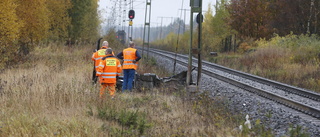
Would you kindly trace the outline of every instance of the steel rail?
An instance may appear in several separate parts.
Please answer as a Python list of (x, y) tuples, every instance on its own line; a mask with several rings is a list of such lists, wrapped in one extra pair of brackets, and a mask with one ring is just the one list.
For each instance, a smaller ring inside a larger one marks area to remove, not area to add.
[[(256, 88), (244, 83), (235, 80), (231, 78), (225, 77), (211, 71), (203, 68), (203, 73), (207, 75), (235, 86), (256, 94), (263, 97), (274, 101), (278, 103), (294, 109), (301, 112), (316, 118), (320, 120), (320, 109), (310, 106), (304, 104), (285, 97), (269, 92), (268, 91)], [(174, 59), (175, 58), (166, 54), (168, 54), (172, 55), (173, 53), (171, 52), (159, 50), (151, 49), (153, 50), (149, 50), (149, 51), (162, 56), (170, 59)], [(245, 76), (245, 78), (250, 77), (255, 77), (253, 78), (247, 78), (250, 79), (254, 79), (258, 76), (255, 76), (250, 74), (246, 74), (242, 72), (238, 71), (234, 72), (231, 73), (233, 74), (240, 74)], [(229, 71), (236, 71), (222, 66), (216, 65), (219, 67), (214, 67), (214, 68), (230, 73)], [(186, 66), (189, 64), (184, 61), (182, 61), (177, 59), (177, 63)], [(283, 88), (287, 90), (288, 85), (284, 87), (277, 87), (281, 89)], [(261, 81), (268, 82), (268, 79), (267, 81), (263, 80), (254, 80), (257, 81)], [(300, 92), (299, 88), (297, 88), (297, 92)], [(179, 55), (180, 57), (184, 58), (186, 58), (180, 55)], [(273, 82), (268, 84), (273, 85)], [(278, 86), (284, 85), (281, 83)], [(263, 79), (265, 78), (258, 77), (258, 78)], [(196, 67), (195, 65), (192, 66)], [(208, 63), (207, 61), (206, 64)]]
[[(219, 65), (207, 61), (203, 61), (203, 65), (225, 72), (254, 81), (280, 89), (289, 93), (294, 94), (308, 98), (316, 101), (320, 101), (320, 94), (313, 91), (308, 90), (301, 88), (282, 83), (272, 80), (261, 77), (247, 73), (242, 72), (237, 70), (232, 69)], [(165, 53), (174, 55), (175, 53), (170, 52), (168, 51), (164, 51), (156, 49), (152, 49), (152, 50), (161, 52), (165, 52)], [(179, 57), (187, 59), (188, 57), (184, 55), (178, 54)], [(197, 59), (193, 58), (194, 62), (197, 62)]]

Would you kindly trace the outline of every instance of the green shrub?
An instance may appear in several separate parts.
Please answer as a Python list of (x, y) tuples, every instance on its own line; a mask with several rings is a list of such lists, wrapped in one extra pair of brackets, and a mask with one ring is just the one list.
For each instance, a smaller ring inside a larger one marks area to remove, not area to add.
[(288, 132), (289, 132), (290, 137), (308, 137), (311, 135), (304, 130), (306, 129), (304, 129), (300, 126), (299, 125), (296, 127), (294, 127), (291, 125)]
[[(98, 106), (98, 117), (101, 119), (111, 121), (115, 121), (119, 123), (122, 128), (121, 130), (115, 127), (111, 128), (111, 133), (115, 135), (121, 134), (121, 135), (125, 134), (128, 135), (132, 135), (136, 134), (143, 135), (146, 130), (147, 129), (151, 127), (151, 125), (147, 122), (146, 117), (146, 115), (142, 113), (137, 110), (133, 111), (127, 110), (125, 108), (119, 109), (117, 109), (111, 106), (107, 105), (106, 106), (99, 108)], [(136, 132), (131, 132), (134, 131)]]

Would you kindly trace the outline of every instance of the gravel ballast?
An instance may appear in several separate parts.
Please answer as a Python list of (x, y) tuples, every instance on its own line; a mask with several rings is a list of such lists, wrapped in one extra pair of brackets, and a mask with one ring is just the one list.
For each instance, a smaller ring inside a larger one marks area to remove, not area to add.
[[(320, 136), (320, 125), (319, 120), (301, 113), (277, 103), (254, 94), (229, 84), (208, 76), (203, 74), (200, 85), (202, 91), (208, 92), (212, 97), (223, 97), (227, 99), (229, 103), (230, 109), (237, 113), (248, 114), (250, 117), (251, 123), (259, 119), (265, 126), (273, 131), (276, 136), (283, 136), (289, 134), (289, 130), (291, 125), (299, 125), (304, 129), (313, 137)], [(173, 60), (157, 55), (158, 54), (149, 53), (149, 55), (157, 60), (157, 65), (163, 66), (167, 71), (171, 72), (173, 71)], [(176, 73), (187, 70), (187, 68), (178, 64), (176, 66)], [(196, 81), (197, 73), (195, 69), (192, 73), (193, 81)], [(167, 65), (171, 63), (172, 65)]]

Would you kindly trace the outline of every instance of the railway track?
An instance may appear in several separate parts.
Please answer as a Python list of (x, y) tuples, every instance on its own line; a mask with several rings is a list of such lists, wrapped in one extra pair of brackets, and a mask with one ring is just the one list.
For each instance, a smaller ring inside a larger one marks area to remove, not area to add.
[[(242, 72), (228, 68), (212, 63), (206, 61), (202, 61), (202, 73), (207, 75), (238, 87), (256, 94), (260, 96), (294, 109), (317, 119), (320, 119), (320, 94), (315, 92), (300, 88), (292, 86), (282, 83), (264, 78), (250, 74)], [(155, 49), (150, 49), (149, 52), (160, 55), (169, 59), (176, 60), (177, 63), (186, 66), (188, 65), (188, 56), (174, 53), (166, 51)], [(193, 67), (197, 67), (197, 59), (193, 57)]]

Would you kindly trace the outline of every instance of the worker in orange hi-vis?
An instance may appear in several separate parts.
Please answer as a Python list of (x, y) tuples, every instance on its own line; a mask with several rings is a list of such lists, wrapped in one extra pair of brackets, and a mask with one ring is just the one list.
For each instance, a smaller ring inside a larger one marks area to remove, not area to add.
[(98, 77), (98, 74), (96, 73), (97, 71), (98, 65), (99, 65), (102, 58), (106, 56), (106, 50), (108, 47), (108, 43), (107, 41), (103, 41), (103, 43), (101, 49), (97, 50), (99, 51), (94, 52), (91, 59), (94, 61), (95, 67), (95, 72), (94, 72), (96, 75), (96, 76), (97, 77), (93, 78), (93, 82), (96, 83), (98, 79), (97, 75)]
[(100, 79), (99, 80), (101, 84), (100, 93), (100, 98), (105, 98), (105, 90), (107, 89), (110, 93), (111, 98), (113, 98), (115, 97), (116, 85), (117, 77), (121, 75), (122, 69), (120, 61), (112, 54), (113, 52), (111, 48), (107, 48), (109, 49), (106, 49), (106, 57), (103, 57), (97, 69), (97, 73)]
[[(94, 52), (91, 59), (94, 61), (95, 67), (95, 72), (93, 72), (97, 75), (96, 76), (93, 80), (94, 83), (96, 83), (98, 79), (98, 75), (96, 74), (98, 66), (99, 65), (102, 58), (106, 56), (106, 49), (109, 48), (109, 43), (107, 41), (103, 41), (101, 49), (97, 50), (99, 51)], [(114, 55), (114, 52), (111, 53)]]

